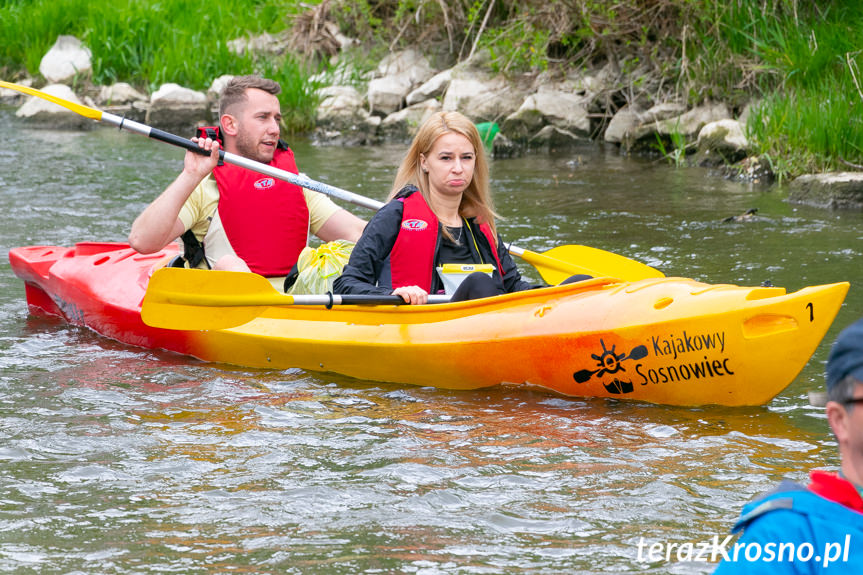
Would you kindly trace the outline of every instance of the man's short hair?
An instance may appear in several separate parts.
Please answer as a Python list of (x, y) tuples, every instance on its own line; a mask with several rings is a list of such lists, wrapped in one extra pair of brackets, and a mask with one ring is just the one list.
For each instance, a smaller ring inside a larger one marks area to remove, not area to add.
[(228, 109), (236, 104), (246, 100), (246, 89), (259, 89), (276, 96), (281, 92), (281, 88), (279, 84), (272, 80), (252, 75), (245, 76), (237, 76), (231, 79), (224, 88), (220, 96), (220, 101), (219, 116), (224, 115)]

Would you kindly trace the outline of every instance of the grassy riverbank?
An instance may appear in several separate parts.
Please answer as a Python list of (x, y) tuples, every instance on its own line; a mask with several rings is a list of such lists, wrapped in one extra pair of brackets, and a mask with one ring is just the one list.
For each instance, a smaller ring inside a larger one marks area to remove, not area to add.
[(215, 76), (257, 71), (278, 79), (284, 86), (288, 128), (299, 132), (311, 128), (316, 103), (309, 77), (327, 65), (327, 54), (282, 56), (237, 56), (228, 49), (227, 40), (265, 33), (287, 35), (309, 4), (318, 7), (317, 15), (336, 21), (344, 33), (363, 42), (344, 57), (360, 68), (373, 66), (390, 48), (421, 46), (439, 66), (452, 64), (478, 50), (487, 50), (491, 68), (510, 74), (610, 64), (623, 72), (624, 82), (614, 88), (613, 100), (619, 105), (638, 100), (644, 104), (673, 99), (692, 105), (709, 100), (725, 101), (738, 112), (754, 101), (747, 127), (754, 152), (768, 160), (780, 176), (839, 169), (863, 162), (863, 93), (855, 41), (863, 32), (863, 7), (851, 2), (805, 2), (798, 0), (622, 0), (612, 4), (599, 0), (459, 0), (444, 3), (419, 0), (361, 0), (300, 3), (286, 0), (235, 0), (230, 3), (203, 3), (186, 0), (139, 0), (126, 3), (95, 2), (91, 0), (0, 0), (0, 75), (8, 79), (23, 71), (37, 75), (39, 61), (59, 34), (72, 34), (84, 40), (94, 53), (94, 82), (126, 81), (151, 90), (168, 81), (199, 89), (206, 88)]
[[(699, 28), (701, 35), (694, 43), (696, 63), (702, 59), (711, 65), (701, 67), (707, 77), (721, 77), (721, 70), (731, 68), (732, 72), (725, 82), (717, 84), (718, 97), (742, 88), (746, 95), (760, 99), (760, 106), (755, 107), (747, 125), (751, 141), (760, 155), (769, 159), (779, 174), (848, 169), (849, 164), (863, 164), (863, 94), (858, 63), (862, 59), (858, 41), (863, 31), (863, 4), (848, 2), (798, 2), (794, 0), (775, 0), (764, 2), (727, 2), (731, 7), (715, 8), (716, 31), (712, 33), (706, 25)], [(709, 0), (718, 5), (724, 2)]]
[(168, 81), (199, 90), (208, 88), (214, 78), (224, 74), (243, 74), (257, 72), (279, 80), (284, 89), (282, 99), (288, 128), (294, 132), (313, 128), (315, 105), (314, 87), (308, 83), (309, 70), (298, 58), (269, 56), (238, 55), (227, 48), (229, 40), (268, 33), (277, 34), (290, 26), (291, 18), (300, 8), (297, 3), (274, 0), (233, 0), (229, 3), (182, 0), (133, 0), (129, 2), (113, 2), (85, 0), (0, 0), (0, 78), (9, 79), (23, 72), (38, 76), (40, 60), (61, 34), (77, 36), (86, 44), (93, 54), (93, 82), (100, 86), (124, 80), (149, 93)]

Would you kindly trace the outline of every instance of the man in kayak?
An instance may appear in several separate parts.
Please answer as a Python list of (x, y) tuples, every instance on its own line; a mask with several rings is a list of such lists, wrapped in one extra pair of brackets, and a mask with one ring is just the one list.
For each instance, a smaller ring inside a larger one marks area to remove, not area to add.
[[(207, 137), (192, 138), (209, 156), (186, 151), (183, 171), (134, 221), (129, 238), (130, 246), (142, 253), (156, 252), (182, 235), (189, 266), (238, 271), (251, 271), (269, 277), (286, 276), (295, 264), (311, 232), (324, 241), (341, 239), (357, 241), (365, 225), (364, 221), (336, 205), (325, 196), (286, 182), (234, 165), (218, 163), (219, 142)], [(281, 116), (278, 95), (282, 88), (274, 81), (254, 76), (243, 76), (232, 78), (221, 94), (219, 116), (219, 135), (226, 151), (294, 173), (298, 173), (292, 152), (279, 137)]]
[(826, 409), (827, 418), (838, 443), (841, 463), (839, 472), (811, 471), (809, 487), (786, 481), (765, 496), (745, 506), (732, 532), (744, 531), (737, 542), (722, 555), (723, 561), (714, 573), (721, 575), (752, 573), (863, 573), (863, 318), (841, 332), (831, 350), (826, 367), (826, 382), (828, 398)]

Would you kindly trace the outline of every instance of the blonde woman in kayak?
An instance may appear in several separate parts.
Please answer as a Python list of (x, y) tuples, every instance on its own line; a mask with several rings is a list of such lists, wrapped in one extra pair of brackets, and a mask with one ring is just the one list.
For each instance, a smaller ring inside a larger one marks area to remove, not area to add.
[(489, 168), (480, 136), (473, 122), (459, 112), (437, 112), (421, 126), (399, 168), (388, 202), (370, 221), (354, 249), (342, 274), (334, 283), (334, 292), (345, 294), (395, 294), (412, 304), (426, 304), (429, 293), (444, 293), (444, 280), (440, 268), (445, 264), (492, 266), (490, 273), (479, 271), (464, 276), (452, 295), (453, 302), (536, 288), (523, 280), (495, 227), (495, 213), (489, 187)]

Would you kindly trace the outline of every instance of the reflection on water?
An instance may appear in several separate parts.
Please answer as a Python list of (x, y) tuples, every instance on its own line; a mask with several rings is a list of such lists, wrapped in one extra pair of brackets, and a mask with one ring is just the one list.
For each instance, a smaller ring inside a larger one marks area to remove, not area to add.
[[(28, 317), (21, 284), (3, 260), (0, 271), (0, 570), (8, 572), (182, 572), (317, 573), (414, 572), (418, 573), (711, 572), (712, 565), (637, 562), (638, 541), (700, 542), (726, 532), (746, 501), (784, 476), (803, 481), (809, 468), (839, 463), (821, 410), (807, 405), (807, 391), (820, 387), (828, 340), (793, 384), (768, 406), (756, 408), (678, 408), (561, 397), (506, 387), (468, 392), (379, 384), (299, 371), (269, 372), (206, 364), (172, 354), (131, 348), (55, 320)], [(862, 216), (788, 205), (780, 190), (730, 182), (697, 168), (680, 170), (589, 146), (566, 155), (494, 161), (493, 176), (502, 233), (513, 243), (539, 251), (566, 243), (589, 244), (645, 261), (667, 272), (715, 283), (758, 284), (766, 279), (794, 290), (809, 284), (849, 280), (853, 288), (827, 340), (863, 312), (859, 293)], [(6, 109), (0, 111), (7, 132), (0, 146), (0, 206), (5, 216), (0, 238), (3, 248), (37, 243), (67, 245), (80, 240), (122, 240), (135, 216), (180, 170), (182, 152), (115, 130), (53, 133), (23, 128)], [(383, 200), (403, 149), (320, 149), (298, 140), (295, 144), (301, 168), (313, 178)], [(753, 206), (761, 217), (745, 224), (720, 222)]]

